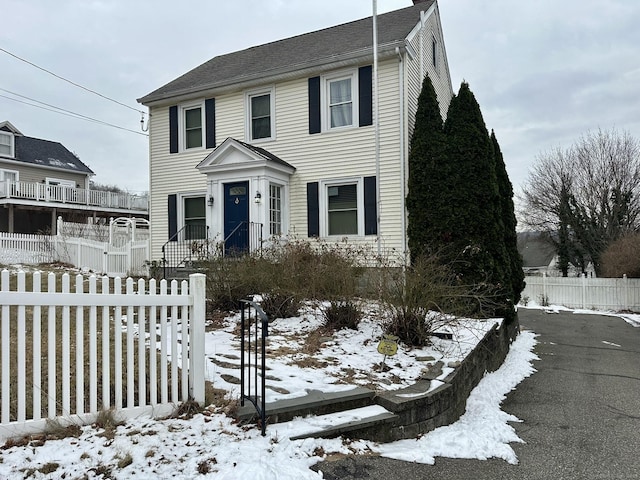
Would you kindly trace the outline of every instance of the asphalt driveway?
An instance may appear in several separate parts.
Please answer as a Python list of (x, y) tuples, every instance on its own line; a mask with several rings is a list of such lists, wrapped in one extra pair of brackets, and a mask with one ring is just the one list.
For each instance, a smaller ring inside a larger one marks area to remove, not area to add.
[(410, 463), (376, 457), (349, 457), (321, 463), (314, 468), (322, 470), (325, 479), (417, 479), (486, 479), (569, 480), (588, 479), (627, 480), (640, 479), (640, 328), (635, 328), (618, 318), (565, 312), (552, 314), (539, 310), (520, 309), (520, 325), (539, 334), (536, 352), (540, 358), (534, 365), (538, 372), (523, 381), (502, 405), (504, 410), (524, 421), (514, 425), (519, 437), (527, 443), (512, 445), (519, 459), (519, 465), (510, 465), (501, 460), (478, 461), (438, 458), (434, 466)]

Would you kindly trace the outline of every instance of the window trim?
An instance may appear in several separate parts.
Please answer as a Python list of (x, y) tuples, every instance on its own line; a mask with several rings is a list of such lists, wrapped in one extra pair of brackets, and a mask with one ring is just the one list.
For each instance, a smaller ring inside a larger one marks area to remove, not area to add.
[[(321, 111), (321, 126), (323, 132), (347, 130), (359, 127), (359, 92), (358, 86), (359, 84), (358, 69), (351, 69), (346, 71), (344, 70), (327, 75), (321, 77), (320, 99)], [(351, 86), (352, 120), (350, 125), (346, 125), (337, 127), (331, 127), (330, 98), (329, 90), (332, 82), (338, 81), (350, 78)]]
[[(320, 238), (340, 239), (346, 237), (365, 237), (365, 232), (364, 183), (364, 177), (350, 177), (341, 179), (321, 180), (319, 183), (319, 196), (318, 201), (320, 222)], [(339, 234), (329, 235), (329, 230), (328, 191), (329, 187), (348, 185), (352, 185), (356, 184), (357, 196), (357, 233), (351, 234)]]
[(0, 157), (9, 158), (15, 158), (15, 135), (11, 132), (4, 131), (0, 131), (0, 135), (5, 136), (9, 138), (9, 147), (10, 151), (8, 155), (7, 155), (0, 153)]
[(15, 174), (15, 182), (20, 182), (19, 177), (20, 172), (18, 170), (14, 170), (5, 168), (0, 168), (0, 181), (5, 181), (6, 179), (4, 174), (7, 173)]
[[(205, 100), (199, 100), (199, 101), (180, 104), (178, 107), (178, 130), (179, 152), (185, 152), (196, 151), (205, 149), (205, 130), (206, 126), (205, 109)], [(186, 111), (198, 108), (200, 108), (201, 126), (200, 125), (201, 133), (201, 145), (198, 147), (193, 147), (187, 148), (186, 141)]]
[[(205, 218), (204, 216), (205, 224), (205, 229), (208, 224), (207, 221), (207, 206), (206, 201), (207, 195), (206, 191), (199, 191), (197, 192), (191, 192), (187, 193), (177, 194), (177, 206), (176, 210), (177, 222), (176, 229), (177, 227), (177, 232), (181, 231), (186, 226), (185, 207), (185, 200), (192, 198), (202, 198), (205, 203)], [(189, 239), (192, 240), (204, 240), (202, 239)]]
[[(253, 144), (276, 140), (275, 103), (275, 87), (271, 85), (271, 87), (245, 92), (245, 140)], [(269, 95), (270, 101), (270, 136), (261, 138), (253, 138), (252, 123), (252, 115), (251, 102), (252, 98), (263, 96), (265, 95)]]

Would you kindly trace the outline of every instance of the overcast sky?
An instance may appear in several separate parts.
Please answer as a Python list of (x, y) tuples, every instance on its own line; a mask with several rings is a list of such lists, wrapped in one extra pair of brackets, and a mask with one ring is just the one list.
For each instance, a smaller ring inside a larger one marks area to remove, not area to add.
[[(8, 97), (34, 103), (14, 93), (140, 133), (139, 98), (214, 56), (372, 15), (372, 0), (239, 0), (227, 1), (191, 0), (180, 2), (161, 0), (0, 0), (4, 20), (0, 29), (0, 48), (131, 107), (123, 107), (73, 86), (0, 51), (0, 121), (8, 120), (25, 135), (62, 142), (96, 173), (95, 182), (113, 184), (134, 192), (148, 190), (148, 140), (146, 136), (65, 116), (4, 98)], [(439, 4), (454, 92), (465, 79), (479, 102), (488, 128), (496, 131), (514, 188), (521, 186), (537, 154), (558, 146), (567, 147), (588, 130), (619, 128), (640, 138), (640, 2), (636, 0), (527, 0), (440, 0)], [(411, 0), (378, 0), (379, 14), (411, 5)]]

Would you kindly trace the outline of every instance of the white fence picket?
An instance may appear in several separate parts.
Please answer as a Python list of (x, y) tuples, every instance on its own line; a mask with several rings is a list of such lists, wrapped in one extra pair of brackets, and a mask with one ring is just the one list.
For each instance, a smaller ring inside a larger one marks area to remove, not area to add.
[[(1, 328), (0, 332), (1, 360), (0, 439), (43, 430), (48, 419), (55, 419), (63, 424), (93, 422), (101, 409), (117, 408), (123, 418), (145, 413), (157, 416), (169, 414), (180, 402), (192, 398), (201, 404), (204, 400), (204, 275), (195, 274), (179, 285), (174, 280), (168, 293), (166, 280), (161, 281), (158, 292), (155, 280), (150, 281), (127, 279), (124, 294), (120, 277), (114, 278), (111, 291), (109, 279), (103, 276), (99, 293), (98, 280), (92, 276), (85, 287), (86, 278), (75, 275), (73, 288), (68, 273), (61, 276), (61, 289), (57, 291), (55, 274), (47, 275), (47, 292), (40, 291), (41, 274), (33, 273), (33, 287), (27, 290), (25, 272), (17, 272), (15, 289), (10, 286), (11, 277), (7, 269), (0, 273)], [(47, 334), (43, 336), (42, 315), (47, 321)], [(42, 371), (47, 371), (47, 382), (42, 383)]]
[(544, 276), (529, 276), (525, 278), (526, 285), (522, 295), (539, 304), (549, 304), (560, 305), (573, 308), (619, 311), (623, 310), (640, 311), (640, 279), (616, 278), (569, 277), (550, 277)]
[(78, 268), (86, 269), (94, 272), (106, 274), (112, 277), (130, 275), (143, 276), (147, 274), (146, 262), (150, 259), (150, 253), (149, 240), (144, 238), (117, 246), (87, 238), (62, 236), (19, 234), (0, 232), (0, 264), (35, 264), (59, 261), (73, 265)]

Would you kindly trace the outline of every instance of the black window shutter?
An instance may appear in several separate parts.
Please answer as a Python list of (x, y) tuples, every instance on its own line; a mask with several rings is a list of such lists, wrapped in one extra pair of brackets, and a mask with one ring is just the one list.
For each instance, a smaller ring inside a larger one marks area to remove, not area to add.
[(171, 106), (169, 109), (169, 117), (170, 139), (170, 153), (178, 153), (178, 110), (177, 106)]
[(177, 241), (177, 194), (172, 194), (168, 196), (168, 233), (169, 241)]
[(308, 79), (308, 90), (309, 112), (309, 134), (321, 133), (320, 86), (320, 77), (313, 77)]
[(372, 92), (372, 68), (370, 65), (359, 68), (358, 82), (359, 94), (359, 127), (372, 125), (373, 121)]
[(364, 177), (364, 211), (365, 231), (365, 235), (377, 235), (377, 219), (376, 176)]
[(206, 141), (206, 148), (216, 148), (215, 123), (215, 98), (212, 98), (205, 100), (205, 119)]
[(319, 237), (319, 201), (318, 196), (319, 190), (319, 186), (318, 182), (309, 182), (307, 185), (307, 209), (308, 231), (308, 237)]

